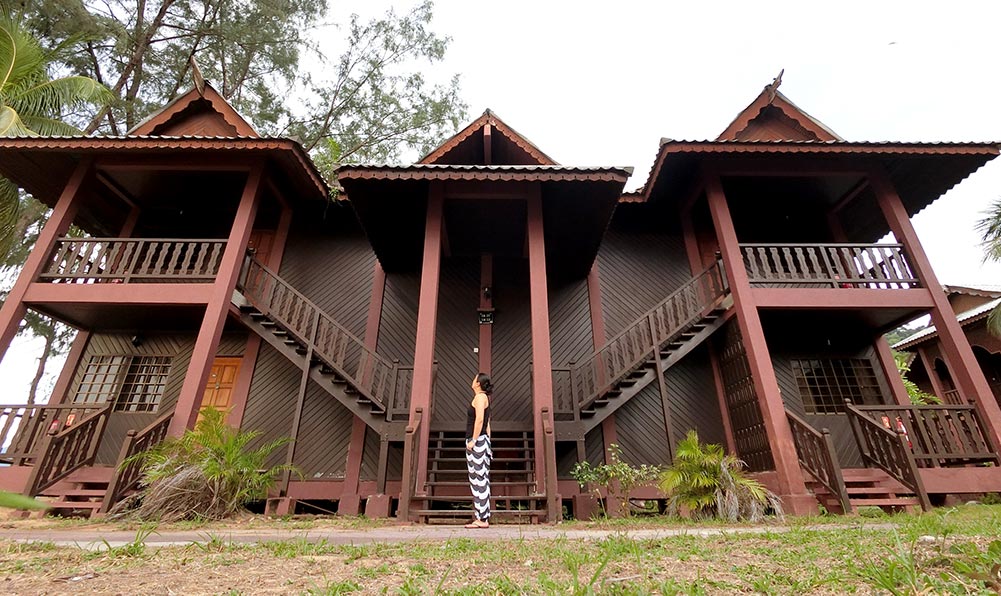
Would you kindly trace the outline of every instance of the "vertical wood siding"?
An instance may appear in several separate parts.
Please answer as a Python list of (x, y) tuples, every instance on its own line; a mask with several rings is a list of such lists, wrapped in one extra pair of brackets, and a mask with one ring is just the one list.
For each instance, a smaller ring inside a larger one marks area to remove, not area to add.
[[(166, 412), (175, 407), (189, 364), (196, 338), (195, 334), (147, 334), (141, 333), (143, 342), (137, 347), (132, 345), (131, 338), (136, 334), (92, 334), (76, 372), (67, 398), (71, 401), (78, 390), (88, 363), (92, 356), (109, 355), (166, 356), (172, 357), (170, 370), (157, 412), (147, 413), (112, 412), (98, 451), (96, 463), (102, 465), (111, 465), (115, 463), (126, 434), (129, 430), (144, 428)], [(227, 333), (221, 338), (217, 356), (243, 356), (247, 336), (235, 333)]]
[[(346, 458), (351, 432), (353, 414), (345, 408), (332, 396), (311, 380), (307, 387), (299, 433), (299, 439), (293, 463), (300, 469), (306, 479), (336, 479), (343, 478), (346, 467)], [(285, 434), (291, 433), (291, 425)]]
[[(296, 401), (301, 375), (301, 371), (279, 352), (266, 343), (262, 343), (253, 376), (241, 428), (245, 430), (259, 431), (261, 435), (258, 440), (257, 445), (283, 437), (290, 436)], [(272, 454), (269, 465), (285, 462), (285, 449)]]
[(651, 383), (617, 411), (615, 415), (617, 442), (622, 451), (623, 460), (636, 465), (644, 463), (655, 464), (665, 464), (670, 462), (671, 456), (664, 420), (662, 400), (656, 383)]
[(496, 316), (492, 337), (492, 376), (496, 389), (495, 398), (491, 405), (493, 418), (497, 420), (525, 422), (531, 422), (531, 333), (529, 275), (527, 260), (519, 259), (494, 258), (494, 304)]
[(464, 423), (471, 394), (470, 383), (478, 368), (478, 355), (473, 351), (479, 344), (479, 330), (477, 309), (479, 304), (480, 258), (452, 257), (443, 260), (439, 287), (438, 310), (435, 346), (435, 358), (438, 362), (437, 376), (434, 390), (431, 426), (444, 423)]

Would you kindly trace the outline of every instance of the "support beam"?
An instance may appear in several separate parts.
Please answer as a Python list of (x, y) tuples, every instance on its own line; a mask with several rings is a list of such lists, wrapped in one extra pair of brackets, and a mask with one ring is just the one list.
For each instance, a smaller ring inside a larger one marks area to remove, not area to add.
[(911, 402), (890, 347), (881, 334), (874, 339), (874, 348), (890, 389), (895, 404), (909, 406)]
[[(290, 468), (294, 465), (295, 457), (305, 400), (309, 382), (310, 372), (313, 366), (313, 358), (314, 346), (319, 320), (319, 312), (315, 312), (311, 323), (309, 335), (311, 341), (308, 342), (305, 356), (302, 362), (302, 371), (296, 401), (296, 407), (294, 412), (285, 464)], [(288, 498), (288, 491), (292, 473), (291, 470), (286, 470), (283, 475), (279, 496), (284, 498)]]
[(195, 344), (190, 362), (168, 432), (169, 436), (178, 437), (195, 423), (214, 357), (216, 353), (242, 264), (260, 199), (264, 166), (263, 162), (258, 162), (253, 168), (247, 179), (221, 261)]
[[(728, 452), (738, 456), (732, 423), (720, 366), (718, 357), (710, 339), (707, 343), (716, 394)], [(691, 274), (696, 275), (705, 268), (702, 258), (702, 252), (698, 240), (698, 236), (693, 224), (692, 213), (695, 205), (694, 201), (688, 208), (683, 210), (680, 218), (687, 256), (689, 261)], [(705, 189), (700, 185), (700, 189)]]
[(90, 331), (84, 330), (79, 330), (73, 342), (65, 362), (54, 386), (48, 401), (49, 404), (63, 404), (68, 402), (69, 398), (68, 393), (73, 381), (75, 374), (79, 367), (81, 362), (91, 335)]
[(33, 249), (29, 254), (14, 285), (6, 297), (0, 311), (0, 363), (18, 331), (21, 321), (28, 310), (23, 300), (27, 290), (48, 264), (58, 238), (64, 235), (71, 225), (79, 207), (82, 191), (93, 177), (92, 160), (86, 159), (80, 162), (66, 184), (48, 220), (40, 233)]
[(719, 242), (723, 261), (734, 303), (734, 307), (765, 428), (776, 469), (778, 492), (789, 512), (795, 514), (816, 513), (817, 500), (807, 493), (795, 446), (759, 316), (753, 298), (734, 226), (720, 179), (716, 172), (710, 170), (705, 173), (707, 197), (712, 218)]
[[(600, 286), (600, 275), (599, 266), (596, 260), (591, 269), (587, 278), (587, 284), (592, 334), (592, 344), (595, 352), (601, 349), (607, 341), (606, 331), (604, 325)], [(603, 461), (607, 461), (610, 445), (616, 443), (617, 437), (616, 417), (614, 413), (606, 417), (601, 423), (603, 451)], [(586, 461), (586, 437), (579, 441), (577, 446), (578, 462)], [(575, 405), (575, 411), (579, 408)], [(603, 382), (602, 378), (599, 382)]]
[[(480, 300), (479, 307), (480, 311), (493, 311), (493, 256), (489, 254), (482, 254), (481, 261)], [(492, 324), (479, 324), (478, 359), (479, 371), (490, 375), (492, 368)], [(488, 298), (487, 287), (491, 292)]]
[[(533, 422), (536, 466), (535, 470), (537, 487), (541, 492), (546, 476), (547, 466), (556, 464), (546, 460), (542, 416), (543, 407), (553, 412), (552, 372), (548, 294), (541, 185), (535, 185), (527, 200), (527, 234), (530, 286), (530, 301), (533, 374), (532, 378)], [(545, 487), (546, 491), (554, 491), (557, 487)]]
[[(434, 356), (442, 248), (443, 185), (437, 181), (430, 184), (425, 226), (424, 249), (419, 297), (413, 379), (410, 406), (410, 420), (416, 419), (416, 408), (422, 408), (424, 412), (430, 412), (434, 372)], [(415, 479), (407, 479), (422, 492), (427, 476), (428, 446), (430, 419), (420, 425), (420, 435), (417, 442), (417, 467)]]
[(897, 241), (903, 244), (911, 266), (924, 287), (929, 288), (934, 305), (931, 311), (931, 318), (940, 339), (941, 349), (955, 384), (964, 398), (974, 402), (991, 439), (995, 450), (1001, 449), (1001, 409), (990, 387), (948, 300), (913, 227), (905, 207), (886, 173), (881, 169), (873, 169), (870, 173), (870, 181), (880, 208)]
[(930, 358), (925, 347), (922, 346), (917, 348), (917, 353), (925, 368), (928, 377), (933, 389), (933, 393), (940, 399), (943, 404), (948, 403), (946, 399), (946, 390), (934, 364), (934, 360)]

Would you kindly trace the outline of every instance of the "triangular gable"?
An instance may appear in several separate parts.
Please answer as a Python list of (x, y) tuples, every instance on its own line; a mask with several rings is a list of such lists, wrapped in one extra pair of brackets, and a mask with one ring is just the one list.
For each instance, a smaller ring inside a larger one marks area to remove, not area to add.
[(420, 160), (418, 164), (481, 165), (558, 165), (555, 161), (540, 150), (530, 141), (505, 123), (488, 108), (483, 114), (458, 133)]
[(746, 107), (716, 140), (765, 141), (785, 140), (796, 141), (840, 141), (844, 140), (825, 125), (802, 110), (776, 89), (781, 81), (781, 75), (776, 81), (766, 87), (752, 103)]
[(211, 85), (205, 84), (199, 91), (197, 87), (180, 96), (158, 112), (149, 117), (129, 132), (129, 136), (198, 136), (221, 137), (260, 137), (254, 129)]

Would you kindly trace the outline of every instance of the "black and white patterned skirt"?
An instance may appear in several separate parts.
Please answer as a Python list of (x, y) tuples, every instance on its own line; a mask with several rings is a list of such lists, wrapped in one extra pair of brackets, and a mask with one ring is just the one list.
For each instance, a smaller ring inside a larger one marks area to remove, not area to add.
[[(477, 438), (472, 450), (466, 450), (466, 455), (468, 475), (471, 491), (473, 496), (474, 514), (478, 521), (488, 521), (491, 515), (490, 504), (490, 465), (493, 456), (489, 437), (484, 434)], [(472, 439), (467, 437), (467, 442)]]

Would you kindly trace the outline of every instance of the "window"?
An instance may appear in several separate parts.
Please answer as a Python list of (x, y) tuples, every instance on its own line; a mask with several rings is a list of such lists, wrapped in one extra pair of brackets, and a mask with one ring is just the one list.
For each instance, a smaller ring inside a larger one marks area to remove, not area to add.
[(840, 414), (845, 412), (845, 401), (849, 399), (853, 404), (882, 403), (882, 394), (871, 360), (862, 358), (844, 358), (840, 359), (814, 359), (792, 360), (793, 373), (807, 414)]
[(73, 403), (105, 403), (114, 399), (114, 410), (125, 412), (152, 412), (156, 411), (164, 391), (171, 364), (171, 358), (166, 356), (94, 356), (90, 359), (75, 397)]

